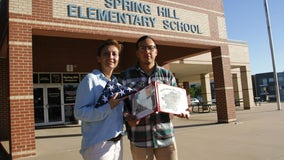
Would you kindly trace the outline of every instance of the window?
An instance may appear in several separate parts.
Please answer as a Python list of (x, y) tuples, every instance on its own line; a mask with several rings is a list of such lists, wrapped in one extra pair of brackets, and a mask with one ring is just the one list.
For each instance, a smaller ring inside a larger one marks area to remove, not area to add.
[(275, 87), (273, 86), (269, 86), (269, 91), (274, 91), (275, 89)]
[(265, 78), (263, 79), (262, 80), (262, 85), (267, 85), (267, 79)]

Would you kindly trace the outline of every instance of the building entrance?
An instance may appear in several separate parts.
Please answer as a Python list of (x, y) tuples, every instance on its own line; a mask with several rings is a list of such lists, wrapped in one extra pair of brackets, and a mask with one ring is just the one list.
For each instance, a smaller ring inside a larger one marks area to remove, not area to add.
[(63, 110), (64, 112), (62, 85), (40, 85), (38, 86), (34, 86), (34, 106), (35, 122), (35, 126), (52, 125), (59, 124), (63, 123), (63, 119), (64, 115)]

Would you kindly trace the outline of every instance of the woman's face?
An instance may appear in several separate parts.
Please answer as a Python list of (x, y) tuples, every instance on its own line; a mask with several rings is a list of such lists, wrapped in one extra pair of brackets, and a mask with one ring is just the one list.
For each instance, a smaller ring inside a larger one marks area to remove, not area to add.
[(101, 55), (97, 58), (99, 64), (100, 62), (102, 69), (103, 70), (113, 70), (118, 66), (119, 60), (119, 52), (118, 48), (114, 45), (110, 45), (105, 47), (102, 49)]

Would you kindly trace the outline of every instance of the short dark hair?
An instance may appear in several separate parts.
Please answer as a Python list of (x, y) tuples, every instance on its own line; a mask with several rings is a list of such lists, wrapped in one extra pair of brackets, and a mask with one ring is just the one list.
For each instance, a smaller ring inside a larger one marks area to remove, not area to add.
[(136, 44), (136, 48), (140, 47), (139, 46), (139, 44), (140, 42), (145, 40), (149, 38), (150, 39), (155, 43), (155, 44), (157, 48), (157, 43), (156, 42), (151, 36), (145, 35), (141, 37), (137, 40)]
[(97, 51), (97, 55), (100, 56), (101, 56), (101, 53), (104, 47), (112, 45), (116, 46), (118, 48), (119, 54), (121, 53), (123, 46), (123, 45), (116, 40), (112, 39), (108, 39), (104, 41), (103, 42), (98, 48)]

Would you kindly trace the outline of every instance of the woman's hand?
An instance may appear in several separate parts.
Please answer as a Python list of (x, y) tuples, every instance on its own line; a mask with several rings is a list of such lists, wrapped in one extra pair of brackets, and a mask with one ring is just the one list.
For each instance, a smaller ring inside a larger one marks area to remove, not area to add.
[(116, 99), (118, 95), (118, 93), (114, 93), (114, 96), (113, 97), (109, 99), (108, 103), (110, 104), (111, 109), (114, 109), (117, 105), (118, 107), (118, 105), (122, 99)]

